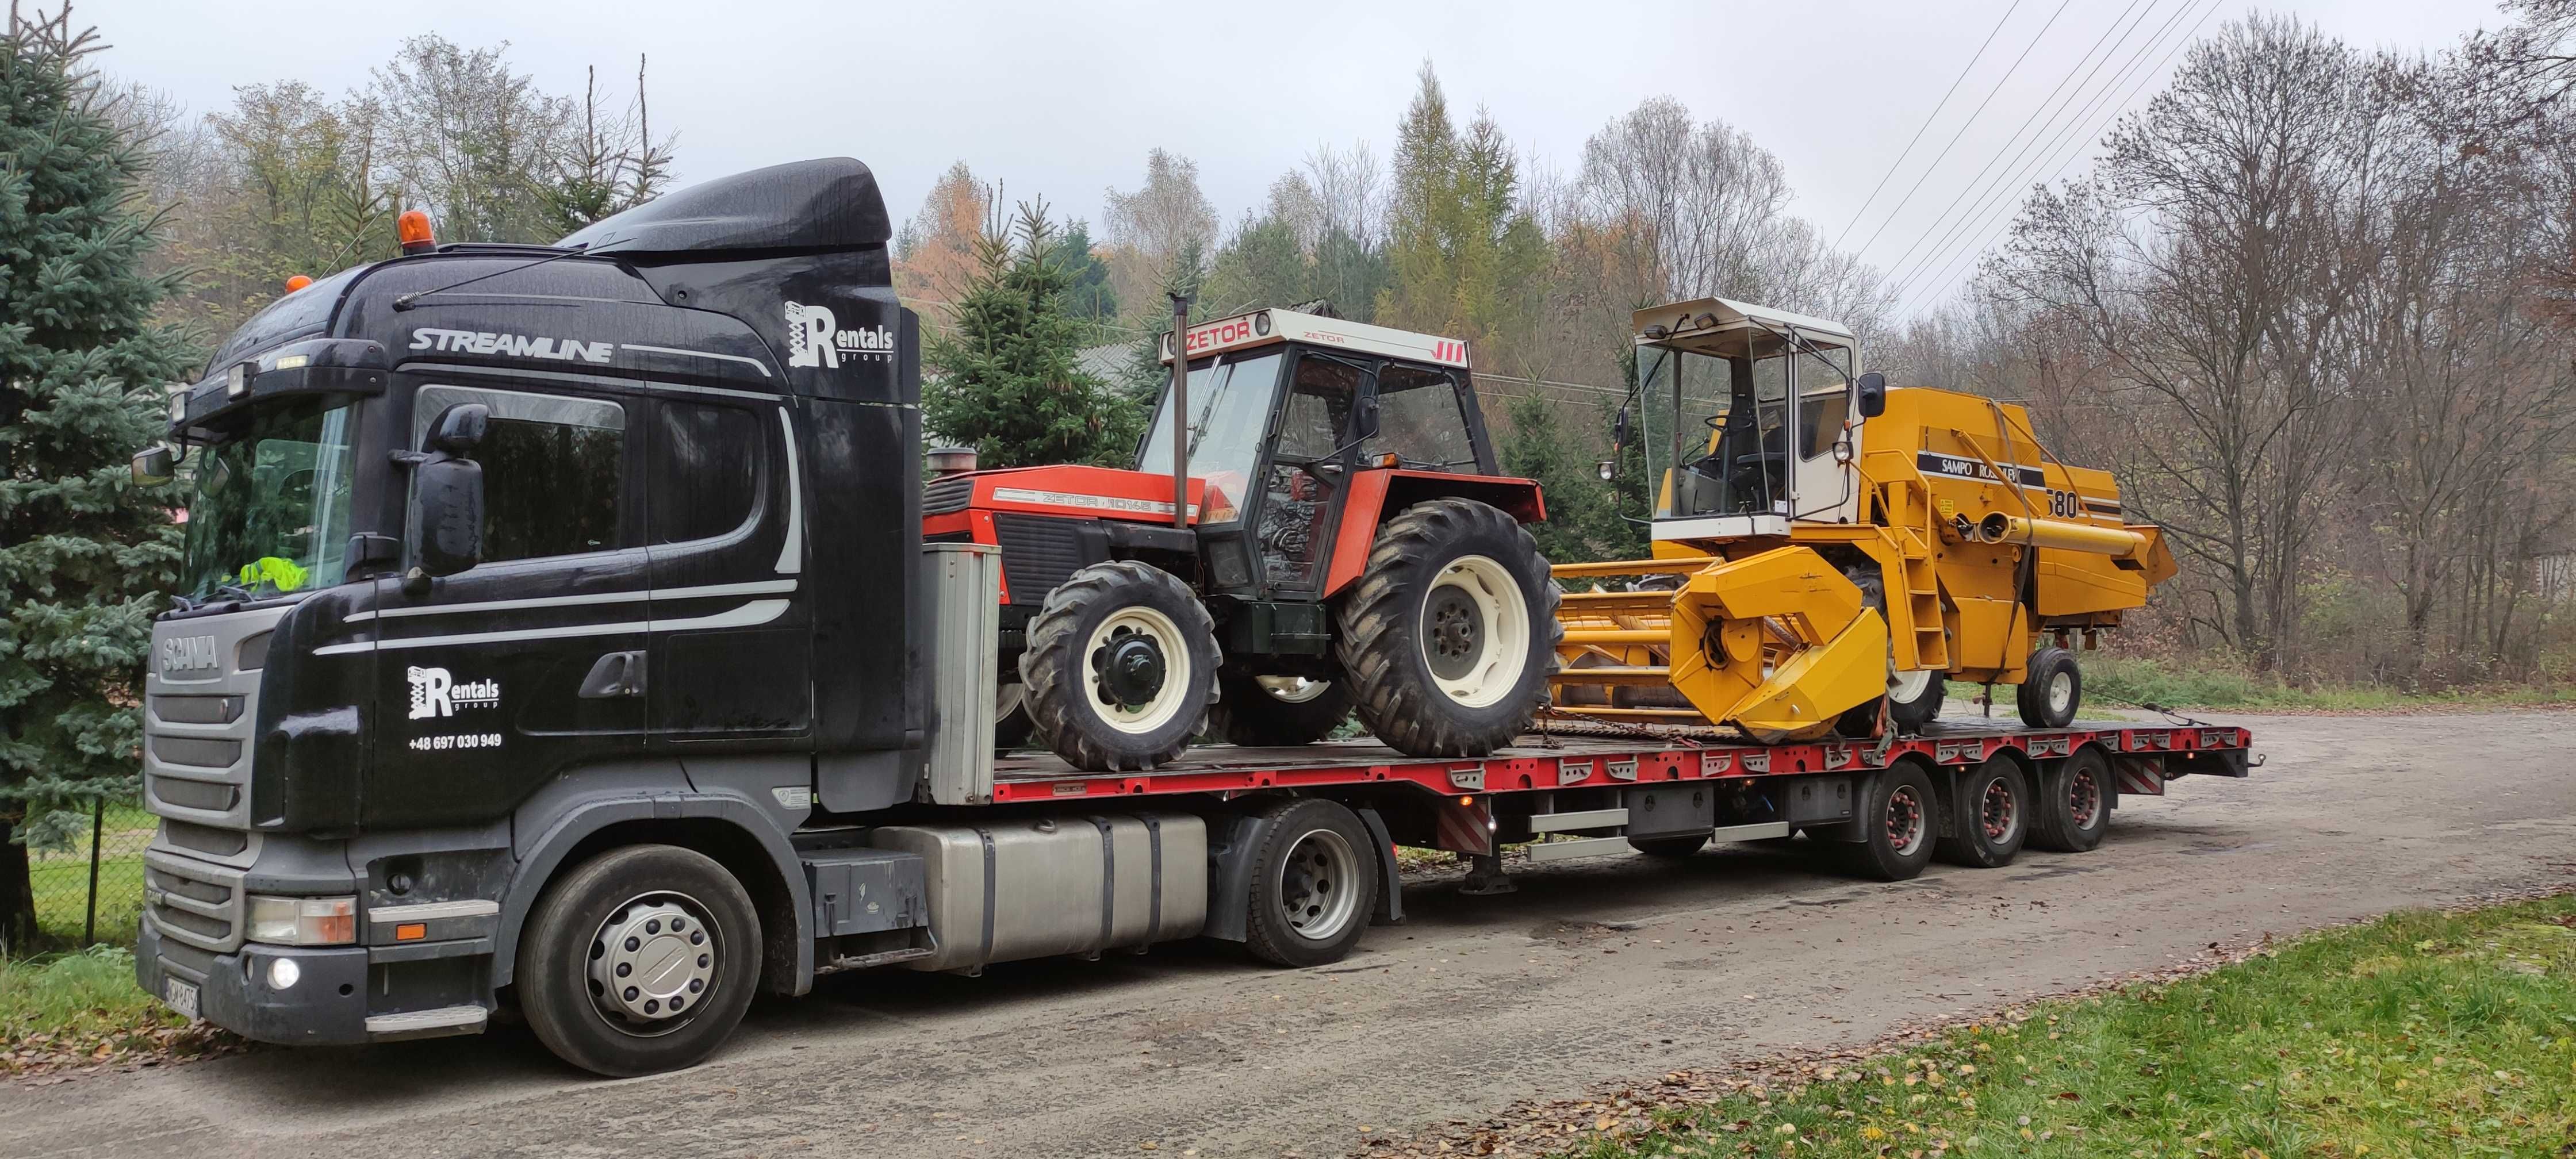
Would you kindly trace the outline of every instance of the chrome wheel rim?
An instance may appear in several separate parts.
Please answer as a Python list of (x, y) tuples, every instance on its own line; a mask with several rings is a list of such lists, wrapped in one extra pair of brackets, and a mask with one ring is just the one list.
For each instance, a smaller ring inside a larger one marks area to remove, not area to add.
[(659, 1037), (684, 1027), (714, 994), (722, 952), (721, 935), (704, 905), (689, 895), (672, 890), (639, 895), (611, 909), (590, 943), (587, 986), (595, 1009), (611, 1027), (634, 1037)]
[(1273, 892), (1286, 927), (1302, 939), (1319, 942), (1330, 941), (1344, 933), (1355, 920), (1361, 898), (1357, 887), (1359, 863), (1355, 849), (1340, 833), (1319, 827), (1297, 838), (1279, 869)]

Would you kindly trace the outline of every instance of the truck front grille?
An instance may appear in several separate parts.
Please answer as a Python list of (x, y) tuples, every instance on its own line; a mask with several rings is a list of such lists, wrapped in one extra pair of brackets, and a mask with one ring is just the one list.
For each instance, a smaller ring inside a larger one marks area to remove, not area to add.
[[(146, 852), (146, 916), (168, 937), (213, 953), (227, 953), (240, 946), (243, 905), (239, 874), (156, 850)], [(165, 823), (165, 832), (174, 826)]]

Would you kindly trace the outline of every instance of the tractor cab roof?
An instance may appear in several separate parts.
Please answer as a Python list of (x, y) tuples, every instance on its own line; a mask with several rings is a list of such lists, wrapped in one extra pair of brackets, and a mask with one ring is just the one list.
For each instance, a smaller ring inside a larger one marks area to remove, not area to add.
[[(1246, 313), (1198, 325), (1186, 331), (1186, 349), (1190, 359), (1294, 341), (1395, 358), (1461, 368), (1470, 366), (1468, 344), (1461, 340), (1279, 309), (1269, 309)], [(1167, 365), (1173, 358), (1170, 335), (1162, 338), (1161, 361)]]

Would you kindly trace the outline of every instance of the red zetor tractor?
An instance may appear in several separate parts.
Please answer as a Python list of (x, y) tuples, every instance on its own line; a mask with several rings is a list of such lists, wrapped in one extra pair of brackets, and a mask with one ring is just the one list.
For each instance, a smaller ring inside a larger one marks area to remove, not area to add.
[(1147, 768), (1173, 760), (1204, 728), (1238, 745), (1300, 745), (1326, 737), (1353, 713), (1385, 744), (1415, 757), (1486, 755), (1529, 727), (1556, 664), (1558, 590), (1524, 523), (1544, 517), (1537, 484), (1500, 475), (1471, 384), (1466, 343), (1326, 317), (1266, 309), (1186, 331), (1190, 519), (1175, 525), (1169, 387), (1131, 471), (1069, 465), (972, 472), (936, 479), (925, 493), (925, 538), (999, 545), (1003, 578), (1003, 743), (1017, 720), (1073, 765), (1094, 770)]

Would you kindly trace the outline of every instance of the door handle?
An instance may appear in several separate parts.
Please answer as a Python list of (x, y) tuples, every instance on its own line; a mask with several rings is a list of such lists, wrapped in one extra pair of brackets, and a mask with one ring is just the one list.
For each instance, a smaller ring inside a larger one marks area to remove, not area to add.
[(599, 657), (585, 678), (578, 694), (581, 698), (600, 699), (644, 696), (646, 689), (646, 665), (645, 652), (640, 650), (606, 654)]

